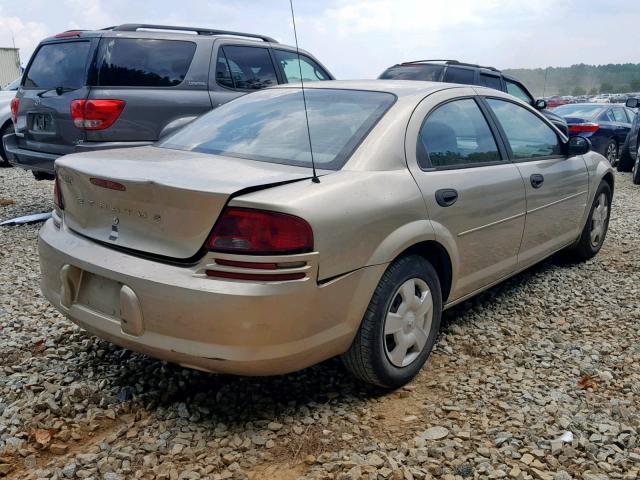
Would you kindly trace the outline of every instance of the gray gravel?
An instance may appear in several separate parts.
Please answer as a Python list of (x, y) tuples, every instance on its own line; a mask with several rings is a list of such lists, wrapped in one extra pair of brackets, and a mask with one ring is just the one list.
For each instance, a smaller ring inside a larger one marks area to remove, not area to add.
[[(585, 264), (567, 265), (555, 259), (543, 263), (447, 313), (438, 346), (423, 372), (408, 386), (394, 393), (384, 392), (355, 383), (335, 360), (295, 374), (261, 379), (219, 376), (188, 370), (118, 348), (81, 331), (54, 311), (38, 292), (37, 225), (0, 228), (0, 477), (27, 479), (292, 479), (427, 479), (504, 478), (565, 480), (636, 479), (640, 468), (640, 296), (640, 247), (640, 188), (631, 184), (628, 175), (619, 174), (609, 235), (601, 254)], [(0, 208), (0, 219), (51, 209), (51, 182), (35, 182), (29, 174), (16, 169), (0, 169), (0, 199), (16, 201)]]

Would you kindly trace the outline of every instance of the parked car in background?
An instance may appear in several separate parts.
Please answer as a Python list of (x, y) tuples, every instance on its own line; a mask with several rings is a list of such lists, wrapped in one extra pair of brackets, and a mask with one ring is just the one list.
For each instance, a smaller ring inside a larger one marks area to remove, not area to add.
[(640, 106), (640, 97), (635, 97), (627, 99), (626, 104), (627, 108), (634, 109), (629, 111), (634, 112), (633, 121), (629, 132), (623, 145), (621, 150), (620, 161), (617, 167), (619, 171), (626, 172), (632, 172), (633, 183), (640, 184), (640, 114), (637, 113)]
[(21, 82), (22, 77), (18, 77), (13, 81), (6, 85), (1, 88), (0, 90), (5, 91), (14, 91), (18, 90), (19, 87)]
[(564, 118), (568, 125), (569, 134), (579, 135), (590, 140), (594, 150), (606, 157), (613, 166), (617, 164), (621, 148), (631, 128), (635, 115), (633, 111), (621, 105), (585, 103), (565, 105), (555, 108), (554, 112)]
[(393, 66), (384, 71), (378, 78), (383, 79), (433, 81), (484, 86), (506, 92), (529, 104), (543, 113), (554, 125), (567, 135), (567, 126), (564, 120), (547, 109), (546, 101), (540, 99), (536, 100), (523, 83), (511, 76), (505, 74), (493, 67), (488, 67), (451, 60), (421, 60), (419, 61), (405, 62)]
[(4, 89), (0, 91), (0, 167), (10, 167), (11, 165), (8, 161), (2, 142), (2, 138), (6, 135), (8, 135), (14, 132), (11, 111), (11, 103), (17, 92), (10, 90), (4, 90)]
[[(68, 31), (42, 41), (28, 63), (16, 102), (15, 134), (4, 137), (4, 144), (11, 163), (32, 171), (37, 179), (52, 178), (54, 159), (69, 153), (147, 145), (180, 128), (202, 114), (237, 97), (270, 86), (301, 80), (296, 48), (280, 44), (270, 37), (248, 33), (185, 27), (139, 24), (126, 24), (97, 31)], [(302, 74), (306, 82), (333, 79), (328, 70), (308, 52), (299, 51)]]
[(267, 89), (223, 105), (152, 146), (68, 155), (56, 161), (55, 211), (38, 234), (43, 293), (53, 305), (81, 327), (116, 344), (189, 367), (236, 374), (269, 375), (298, 370), (340, 354), (349, 370), (361, 380), (392, 389), (406, 383), (421, 369), (436, 342), (442, 310), (460, 302), (558, 251), (581, 260), (595, 256), (605, 240), (614, 185), (613, 171), (605, 158), (589, 151), (589, 141), (579, 137), (566, 138), (544, 116), (524, 102), (495, 89), (428, 82), (371, 81), (315, 82), (305, 90), (307, 111), (300, 88), (283, 86)]
[(545, 100), (548, 108), (552, 109), (559, 106), (569, 103), (565, 98), (558, 96), (551, 96)]

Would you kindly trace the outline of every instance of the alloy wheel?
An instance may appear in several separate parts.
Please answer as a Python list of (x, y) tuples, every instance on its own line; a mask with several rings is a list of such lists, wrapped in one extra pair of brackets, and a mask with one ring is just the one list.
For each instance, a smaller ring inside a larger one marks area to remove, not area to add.
[(617, 161), (617, 149), (615, 144), (614, 143), (610, 143), (607, 147), (606, 153), (606, 157), (612, 166), (614, 166)]
[(606, 225), (609, 211), (608, 199), (606, 193), (601, 193), (598, 198), (597, 202), (592, 214), (591, 230), (590, 235), (591, 245), (595, 248), (599, 246), (602, 243), (606, 229)]
[(397, 367), (406, 367), (416, 360), (426, 345), (433, 319), (433, 300), (430, 289), (425, 281), (419, 278), (411, 278), (403, 283), (394, 294), (385, 319), (384, 328), (384, 342), (385, 352), (390, 362)]

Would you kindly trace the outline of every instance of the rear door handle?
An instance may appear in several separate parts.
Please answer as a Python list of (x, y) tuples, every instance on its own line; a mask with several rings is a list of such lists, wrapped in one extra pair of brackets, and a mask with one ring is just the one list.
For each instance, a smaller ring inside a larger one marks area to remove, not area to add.
[(537, 174), (532, 174), (530, 177), (530, 181), (533, 188), (540, 188), (544, 182), (544, 178), (542, 174), (539, 174), (535, 173)]
[(444, 207), (448, 207), (452, 205), (457, 201), (458, 197), (458, 192), (454, 189), (441, 189), (436, 191), (435, 196), (437, 202), (440, 206)]

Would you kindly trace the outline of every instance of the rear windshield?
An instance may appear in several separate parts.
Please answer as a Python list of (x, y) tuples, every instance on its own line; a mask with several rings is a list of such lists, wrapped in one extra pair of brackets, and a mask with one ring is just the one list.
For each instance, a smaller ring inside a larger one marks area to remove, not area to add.
[(553, 109), (552, 111), (556, 114), (563, 117), (593, 118), (603, 109), (602, 105), (579, 105), (576, 104), (572, 105), (564, 105)]
[(24, 87), (31, 88), (51, 89), (59, 87), (68, 88), (79, 88), (84, 85), (86, 65), (90, 47), (90, 41), (76, 41), (75, 42), (53, 43), (41, 45), (25, 75)]
[[(262, 91), (241, 97), (209, 112), (159, 143), (159, 147), (224, 155), (254, 160), (301, 166), (311, 166), (311, 158), (302, 92), (299, 88), (281, 88)], [(318, 168), (336, 170), (342, 167), (356, 147), (395, 101), (395, 96), (389, 93), (352, 90), (324, 89), (305, 89), (307, 107), (314, 162)]]
[(380, 75), (379, 79), (417, 80), (428, 81), (440, 81), (444, 66), (440, 65), (420, 64), (414, 64), (398, 65), (388, 69)]
[(133, 86), (156, 87), (169, 87), (179, 85), (184, 79), (191, 63), (196, 47), (194, 42), (184, 41), (149, 39), (122, 39), (106, 38), (101, 41), (98, 59), (96, 85), (101, 86)]

